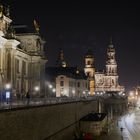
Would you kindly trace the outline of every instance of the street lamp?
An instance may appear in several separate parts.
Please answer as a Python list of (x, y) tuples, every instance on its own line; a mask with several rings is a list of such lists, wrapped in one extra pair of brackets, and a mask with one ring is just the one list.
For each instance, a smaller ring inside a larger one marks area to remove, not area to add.
[(11, 87), (11, 84), (7, 83), (5, 86), (5, 87), (8, 91)]
[(36, 93), (38, 93), (40, 89), (40, 87), (39, 86), (35, 86), (34, 89)]
[(83, 92), (84, 96), (86, 92), (84, 90)]
[(6, 98), (7, 103), (8, 105), (9, 101), (11, 95), (10, 91), (11, 87), (11, 84), (7, 83), (5, 86), (6, 92)]
[(40, 90), (39, 86), (36, 86), (35, 89), (35, 91), (39, 91)]
[(55, 87), (54, 89), (53, 87), (52, 92), (55, 93), (56, 91)]
[(75, 90), (72, 90), (72, 96), (75, 96)]
[(54, 87), (50, 84), (49, 87), (51, 89)]

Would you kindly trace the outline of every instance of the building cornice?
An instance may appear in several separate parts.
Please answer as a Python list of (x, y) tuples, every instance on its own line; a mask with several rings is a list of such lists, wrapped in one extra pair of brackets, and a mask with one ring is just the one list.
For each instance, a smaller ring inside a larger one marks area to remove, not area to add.
[(0, 36), (0, 48), (3, 48), (7, 41), (7, 39), (3, 38), (5, 37)]
[(11, 39), (7, 40), (6, 44), (6, 48), (12, 49), (16, 49), (17, 47), (20, 43), (20, 42), (14, 39)]

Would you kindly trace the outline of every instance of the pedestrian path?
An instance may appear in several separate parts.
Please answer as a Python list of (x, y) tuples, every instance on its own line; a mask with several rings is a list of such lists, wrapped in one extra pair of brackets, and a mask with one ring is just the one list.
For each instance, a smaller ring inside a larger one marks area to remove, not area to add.
[(119, 126), (118, 127), (116, 123), (114, 123), (113, 127), (110, 133), (106, 135), (102, 135), (99, 140), (124, 140), (121, 133)]

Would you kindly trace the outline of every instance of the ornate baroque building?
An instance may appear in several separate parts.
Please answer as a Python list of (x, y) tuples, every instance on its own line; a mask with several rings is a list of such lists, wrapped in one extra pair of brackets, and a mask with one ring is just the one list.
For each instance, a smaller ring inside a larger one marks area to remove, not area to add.
[(115, 57), (115, 49), (112, 43), (112, 41), (111, 41), (108, 47), (107, 51), (107, 55), (108, 57), (106, 63), (106, 69), (105, 73), (103, 72), (96, 72), (95, 75), (95, 91), (96, 91), (113, 92), (111, 91), (115, 92), (122, 92), (124, 91), (124, 87), (119, 85), (118, 81), (118, 77), (119, 77), (117, 73), (117, 63)]
[[(46, 90), (46, 95), (46, 96), (51, 97), (53, 96), (58, 97), (81, 97), (85, 95), (85, 94), (88, 90), (88, 82), (87, 78), (84, 73), (83, 69), (81, 70), (76, 67), (72, 67), (68, 66), (64, 58), (64, 53), (62, 49), (61, 49), (59, 53), (58, 60), (57, 58), (56, 66), (54, 67), (46, 67), (46, 87), (48, 87)], [(54, 94), (53, 90), (55, 86), (56, 91)], [(49, 92), (49, 95), (47, 95), (48, 94)]]
[[(1, 94), (4, 93), (5, 87), (6, 84), (10, 84), (11, 86), (12, 95), (15, 96), (24, 92), (25, 94), (28, 90), (32, 95), (41, 94), (44, 86), (44, 82), (42, 77), (44, 77), (45, 65), (46, 61), (44, 54), (44, 49), (43, 47), (45, 42), (43, 41), (38, 33), (20, 32), (18, 31), (26, 28), (22, 26), (15, 26), (17, 27), (12, 26), (12, 20), (10, 19), (9, 8), (4, 8), (1, 4), (0, 6), (0, 88)], [(34, 89), (37, 85), (39, 90), (40, 89), (41, 90), (35, 91)]]

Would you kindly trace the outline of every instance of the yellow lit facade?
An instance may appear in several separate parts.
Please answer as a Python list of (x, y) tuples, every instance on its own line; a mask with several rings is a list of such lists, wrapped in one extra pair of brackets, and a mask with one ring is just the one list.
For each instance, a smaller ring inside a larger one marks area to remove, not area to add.
[(107, 52), (107, 58), (108, 56), (106, 63), (106, 71), (104, 72), (98, 72), (98, 70), (95, 74), (95, 91), (98, 92), (106, 92), (110, 91), (117, 92), (124, 92), (124, 87), (119, 85), (118, 79), (119, 77), (117, 73), (117, 63), (115, 57), (115, 49), (112, 43), (112, 41), (111, 41), (108, 47)]
[(88, 51), (85, 57), (85, 66), (84, 70), (87, 77), (88, 77), (89, 83), (89, 87), (90, 95), (94, 95), (95, 90), (95, 86), (94, 82), (95, 84), (94, 78), (95, 70), (93, 65), (94, 61), (94, 59), (91, 51)]

